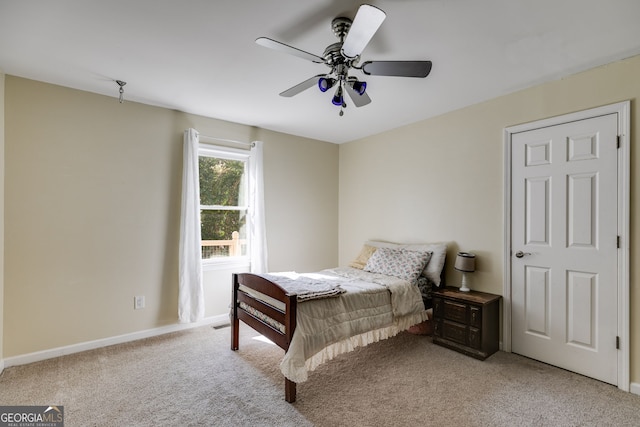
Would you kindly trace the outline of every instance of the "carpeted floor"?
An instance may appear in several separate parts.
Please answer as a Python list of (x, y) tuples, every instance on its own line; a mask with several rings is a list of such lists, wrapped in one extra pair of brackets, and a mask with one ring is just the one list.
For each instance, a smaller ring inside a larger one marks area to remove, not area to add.
[(0, 378), (0, 405), (64, 405), (66, 426), (393, 426), (640, 426), (640, 396), (620, 391), (615, 387), (512, 354), (498, 352), (485, 361), (479, 361), (431, 343), (431, 338), (404, 333), (337, 358), (311, 373), (308, 381), (298, 385), (298, 401), (292, 405), (284, 401), (284, 381), (277, 367), (284, 352), (275, 345), (256, 339), (257, 334), (243, 324), (241, 331), (240, 350), (230, 351), (230, 329), (205, 327), (6, 369)]

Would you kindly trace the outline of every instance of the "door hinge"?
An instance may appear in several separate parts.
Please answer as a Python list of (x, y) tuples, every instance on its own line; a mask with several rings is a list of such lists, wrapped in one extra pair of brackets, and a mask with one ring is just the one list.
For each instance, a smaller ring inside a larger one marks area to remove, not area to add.
[(619, 336), (616, 336), (616, 349), (620, 349), (620, 340)]
[(618, 236), (620, 235), (616, 236), (616, 243), (618, 250), (620, 247), (620, 236)]
[(621, 135), (617, 135), (617, 149), (619, 149), (621, 145)]

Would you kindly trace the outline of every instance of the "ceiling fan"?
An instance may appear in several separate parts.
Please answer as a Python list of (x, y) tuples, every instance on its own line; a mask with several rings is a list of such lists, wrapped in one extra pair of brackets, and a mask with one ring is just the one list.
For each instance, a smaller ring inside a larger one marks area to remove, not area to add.
[(385, 76), (412, 77), (424, 78), (430, 73), (432, 66), (432, 61), (367, 61), (359, 65), (360, 57), (363, 51), (386, 17), (385, 12), (374, 6), (363, 4), (359, 8), (353, 21), (345, 17), (338, 17), (332, 20), (331, 28), (340, 41), (329, 45), (325, 50), (322, 57), (266, 37), (256, 38), (256, 43), (262, 46), (290, 54), (317, 63), (324, 64), (330, 68), (330, 72), (314, 76), (280, 93), (284, 97), (291, 97), (305, 90), (317, 85), (321, 92), (325, 92), (335, 86), (336, 90), (332, 99), (333, 104), (340, 107), (340, 116), (344, 115), (343, 110), (347, 105), (344, 99), (344, 92), (348, 93), (355, 106), (360, 107), (368, 104), (372, 101), (366, 92), (367, 83), (349, 75), (352, 69), (363, 71), (364, 75)]

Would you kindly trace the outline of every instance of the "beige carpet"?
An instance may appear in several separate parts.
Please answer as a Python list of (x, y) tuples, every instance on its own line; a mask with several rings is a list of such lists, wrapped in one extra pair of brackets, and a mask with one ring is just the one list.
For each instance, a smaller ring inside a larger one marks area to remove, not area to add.
[(339, 357), (314, 371), (306, 383), (298, 385), (298, 401), (292, 405), (284, 402), (283, 379), (277, 367), (283, 353), (278, 347), (253, 338), (258, 335), (243, 324), (239, 352), (230, 351), (230, 329), (205, 327), (6, 369), (0, 378), (0, 405), (64, 405), (66, 426), (418, 426), (640, 426), (640, 396), (622, 392), (615, 387), (515, 355), (499, 352), (482, 362), (432, 344), (429, 337), (403, 334)]

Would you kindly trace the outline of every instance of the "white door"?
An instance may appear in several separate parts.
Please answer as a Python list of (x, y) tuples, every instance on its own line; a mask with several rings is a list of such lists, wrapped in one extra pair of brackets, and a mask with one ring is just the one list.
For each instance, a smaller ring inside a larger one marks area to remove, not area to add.
[(512, 134), (511, 143), (511, 166), (512, 216), (511, 221), (512, 351), (520, 354), (612, 384), (618, 385), (617, 330), (618, 309), (617, 248), (617, 147), (618, 123), (616, 113)]

